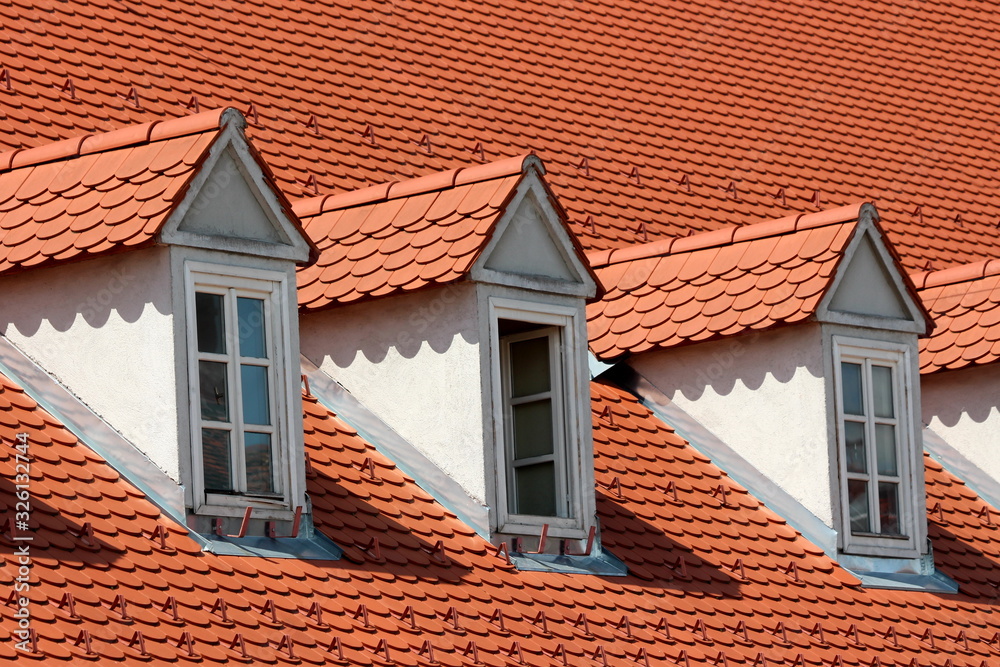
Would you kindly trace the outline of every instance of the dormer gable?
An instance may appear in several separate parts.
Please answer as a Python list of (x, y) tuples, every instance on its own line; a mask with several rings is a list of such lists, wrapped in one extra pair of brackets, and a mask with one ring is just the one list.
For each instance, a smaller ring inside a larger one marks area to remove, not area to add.
[(908, 331), (920, 334), (926, 333), (930, 319), (894, 252), (886, 244), (882, 233), (875, 224), (879, 217), (873, 205), (863, 205), (858, 212), (858, 225), (850, 244), (844, 249), (843, 257), (825, 297), (818, 307), (816, 316), (820, 321), (835, 322), (850, 325)]
[(159, 121), (0, 156), (0, 191), (6, 199), (0, 217), (0, 280), (5, 294), (2, 333), (118, 432), (184, 493), (161, 495), (183, 498), (184, 506), (169, 508), (174, 515), (189, 514), (192, 527), (210, 533), (213, 518), (240, 517), (249, 505), (260, 520), (289, 520), (305, 503), (298, 369), (286, 362), (298, 355), (294, 273), (296, 263), (308, 261), (313, 251), (289, 205), (243, 135), (247, 123), (237, 111), (223, 109), (169, 121)]
[(458, 493), (468, 500), (457, 512), (492, 541), (542, 535), (586, 541), (594, 522), (593, 472), (586, 365), (585, 302), (597, 294), (597, 283), (575, 239), (567, 232), (565, 215), (545, 183), (541, 162), (531, 155), (299, 203), (295, 207), (322, 254), (316, 265), (299, 270), (303, 355), (321, 371), (346, 388), (358, 401), (414, 448), (408, 459), (425, 461), (425, 488), (446, 502)]
[[(925, 330), (928, 321), (912, 286), (885, 240), (873, 205), (858, 205), (591, 255), (607, 291), (605, 298), (589, 307), (591, 345), (599, 358), (626, 361), (659, 397), (727, 448), (798, 506), (792, 515), (814, 517), (825, 529), (813, 532), (821, 546), (840, 560), (863, 556), (891, 559), (900, 569), (913, 568), (925, 551), (917, 360), (917, 333)], [(707, 439), (690, 433), (693, 442)]]

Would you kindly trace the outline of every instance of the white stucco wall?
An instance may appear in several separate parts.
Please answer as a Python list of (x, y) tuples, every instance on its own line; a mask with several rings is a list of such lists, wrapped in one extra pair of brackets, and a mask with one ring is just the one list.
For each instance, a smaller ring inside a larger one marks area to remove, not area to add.
[(924, 423), (972, 463), (994, 480), (1000, 482), (1000, 367), (992, 365), (930, 375), (921, 377)]
[(354, 395), (364, 405), (482, 503), (487, 499), (480, 341), (475, 285), (466, 283), (300, 316), (301, 349), (305, 356)]
[(831, 487), (830, 436), (821, 326), (803, 325), (673, 350), (646, 353), (631, 358), (630, 365), (669, 398), (830, 527), (835, 517)]
[(167, 248), (154, 248), (12, 276), (0, 281), (4, 305), (0, 315), (0, 332), (136, 446), (175, 481), (179, 479), (176, 386), (169, 255)]

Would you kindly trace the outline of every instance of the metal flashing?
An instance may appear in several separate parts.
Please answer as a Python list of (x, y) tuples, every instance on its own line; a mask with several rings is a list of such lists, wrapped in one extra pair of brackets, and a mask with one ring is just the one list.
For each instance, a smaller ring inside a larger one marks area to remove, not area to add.
[(536, 554), (510, 553), (511, 562), (521, 571), (549, 572), (567, 574), (610, 576), (628, 576), (628, 569), (624, 563), (609, 552), (601, 550), (595, 548), (595, 554), (588, 556), (579, 556), (560, 554)]
[[(109, 465), (146, 495), (149, 500), (180, 525), (185, 525), (185, 507), (182, 486), (173, 480), (139, 450), (8, 340), (0, 336), (0, 371), (21, 386), (27, 394), (54, 417), (83, 443), (106, 460)], [(189, 531), (193, 539), (196, 534)]]
[(984, 501), (995, 508), (1000, 509), (1000, 484), (989, 476), (950, 445), (939, 435), (926, 426), (923, 430), (923, 447), (930, 457), (965, 483), (968, 488), (974, 492)]

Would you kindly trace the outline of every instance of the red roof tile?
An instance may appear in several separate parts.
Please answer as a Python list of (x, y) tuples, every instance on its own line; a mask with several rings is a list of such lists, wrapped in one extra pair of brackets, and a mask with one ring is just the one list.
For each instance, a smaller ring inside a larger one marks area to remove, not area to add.
[(590, 254), (591, 263), (606, 291), (604, 298), (588, 307), (588, 331), (591, 349), (600, 360), (611, 360), (632, 353), (670, 347), (803, 321), (812, 316), (832, 281), (844, 251), (854, 234), (861, 204), (677, 239)]
[[(5, 378), (0, 377), (0, 439), (9, 444), (17, 432), (28, 432), (31, 452), (31, 610), (38, 651), (29, 657), (13, 647), (14, 606), (0, 605), (0, 660), (40, 658), (47, 663), (98, 660), (111, 664), (215, 663), (460, 665), (565, 664), (743, 664), (866, 665), (877, 655), (887, 664), (972, 665), (996, 655), (995, 583), (1000, 575), (996, 512), (933, 461), (927, 460), (929, 527), (939, 568), (961, 583), (959, 596), (859, 588), (858, 582), (694, 450), (627, 393), (605, 383), (592, 384), (598, 501), (604, 546), (625, 561), (631, 574), (622, 578), (519, 572), (309, 395), (304, 397), (308, 482), (317, 527), (345, 549), (344, 559), (334, 562), (220, 556), (205, 552), (140, 493)], [(17, 558), (9, 527), (3, 528), (0, 586), (13, 590)], [(0, 447), (0, 469), (8, 480), (14, 473), (14, 449)], [(9, 508), (14, 506), (13, 486), (5, 485), (0, 500)], [(165, 548), (150, 534), (160, 525), (167, 531)]]
[(298, 269), (299, 307), (307, 311), (454, 282), (466, 276), (490, 239), (510, 200), (528, 170), (542, 168), (533, 156), (520, 156), (495, 163), (443, 172), (412, 180), (379, 185), (346, 194), (298, 201), (293, 208), (320, 252), (319, 260), (312, 266)]
[(254, 111), (253, 135), (291, 198), (309, 193), (312, 175), (323, 194), (454, 168), (483, 153), (488, 160), (534, 151), (549, 164), (552, 185), (584, 243), (591, 250), (724, 227), (739, 221), (771, 219), (806, 207), (829, 208), (862, 199), (878, 200), (890, 238), (913, 270), (997, 257), (1000, 241), (994, 211), (1000, 208), (992, 99), (999, 59), (997, 17), (973, 1), (907, 5), (869, 0), (859, 3), (764, 2), (733, 7), (718, 0), (586, 2), (540, 9), (537, 2), (398, 4), (375, 10), (367, 3), (345, 1), (314, 6), (280, 0), (238, 5), (151, 0), (129, 7), (72, 0), (54, 5), (23, 0), (0, 6), (5, 35), (0, 82), (0, 144), (33, 147), (81, 133), (173, 116), (191, 109), (229, 105)]
[(16, 272), (31, 267), (78, 260), (153, 243), (219, 133), (224, 109), (170, 121), (158, 121), (102, 134), (89, 135), (28, 150), (18, 150), (0, 154), (0, 274)]
[(992, 363), (1000, 358), (1000, 261), (990, 260), (933, 272), (925, 272), (912, 277), (919, 290), (919, 295), (936, 324), (933, 335), (920, 341), (920, 361), (922, 374)]

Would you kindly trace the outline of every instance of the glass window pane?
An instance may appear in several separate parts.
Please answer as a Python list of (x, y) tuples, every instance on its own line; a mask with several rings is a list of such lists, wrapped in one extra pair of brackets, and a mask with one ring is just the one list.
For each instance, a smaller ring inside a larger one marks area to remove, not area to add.
[(245, 454), (247, 485), (247, 492), (252, 493), (269, 494), (274, 492), (272, 464), (271, 436), (267, 434), (247, 432), (245, 436)]
[(872, 388), (874, 403), (874, 411), (876, 417), (885, 418), (894, 418), (894, 407), (892, 377), (892, 368), (881, 366), (872, 366)]
[(510, 347), (510, 364), (512, 397), (522, 397), (549, 391), (550, 387), (549, 352), (549, 337), (540, 337), (512, 343)]
[(217, 429), (202, 429), (202, 446), (204, 481), (206, 491), (219, 492), (229, 492), (233, 490), (231, 466), (230, 445), (230, 432)]
[(518, 460), (533, 457), (554, 454), (553, 434), (552, 404), (550, 399), (544, 399), (513, 406), (514, 459)]
[(537, 516), (556, 516), (556, 491), (555, 464), (550, 462), (515, 468), (516, 506), (510, 510), (516, 513)]
[(896, 535), (900, 534), (900, 526), (898, 504), (898, 485), (894, 483), (881, 482), (878, 484), (879, 500), (879, 509), (881, 529), (881, 534)]
[(844, 421), (845, 434), (846, 462), (847, 471), (855, 473), (867, 473), (867, 456), (865, 438), (865, 430), (864, 423)]
[(845, 414), (860, 415), (864, 415), (862, 387), (862, 369), (861, 365), (853, 363), (842, 362), (841, 367), (841, 376), (842, 382), (843, 410)]
[(876, 425), (875, 427), (877, 458), (877, 466), (878, 474), (896, 476), (898, 475), (897, 467), (895, 427), (891, 425)]
[(848, 498), (851, 529), (852, 533), (870, 533), (871, 529), (868, 498), (868, 489), (867, 482), (860, 480), (848, 480)]
[(224, 299), (222, 295), (203, 293), (195, 293), (198, 348), (199, 352), (226, 354), (225, 333)]
[(199, 361), (200, 398), (201, 402), (201, 417), (205, 420), (221, 422), (230, 422), (229, 414), (227, 378), (227, 364), (219, 362)]
[(270, 425), (269, 409), (267, 367), (243, 364), (241, 368), (241, 379), (243, 410), (243, 420), (244, 424)]
[(239, 346), (241, 357), (267, 358), (266, 349), (264, 313), (264, 300), (242, 297), (237, 297)]

